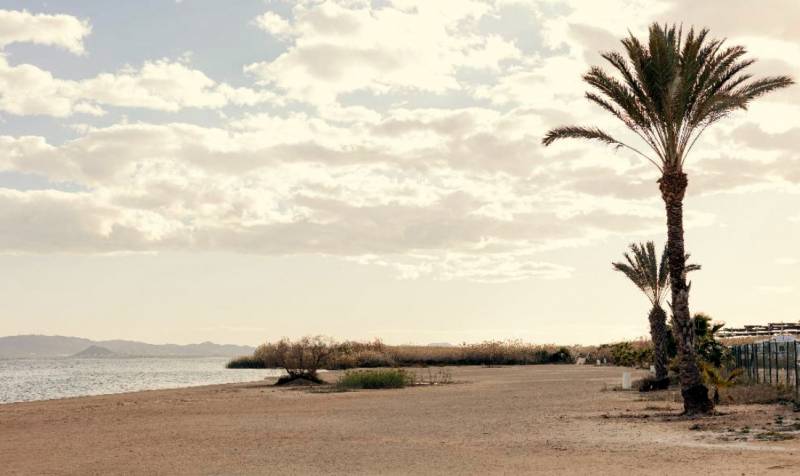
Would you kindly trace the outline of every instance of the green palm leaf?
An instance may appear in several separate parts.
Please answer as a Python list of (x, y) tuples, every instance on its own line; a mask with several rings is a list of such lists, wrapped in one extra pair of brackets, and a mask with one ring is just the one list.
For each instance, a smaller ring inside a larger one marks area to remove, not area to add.
[(682, 172), (682, 167), (694, 144), (707, 127), (737, 110), (746, 109), (751, 100), (795, 83), (789, 76), (777, 76), (754, 79), (747, 71), (756, 60), (745, 58), (747, 51), (743, 46), (723, 47), (724, 41), (710, 38), (708, 29), (697, 30), (691, 29), (685, 34), (679, 27), (652, 24), (646, 45), (633, 35), (621, 40), (626, 56), (613, 52), (601, 55), (612, 67), (610, 74), (599, 67), (592, 67), (582, 78), (593, 90), (586, 94), (587, 99), (610, 113), (638, 136), (647, 146), (648, 153), (614, 138), (611, 134), (598, 128), (571, 126), (553, 128), (543, 137), (542, 144), (548, 146), (561, 139), (580, 139), (595, 140), (620, 148), (626, 148), (644, 157), (663, 172)]
[[(665, 246), (659, 261), (656, 251), (655, 246), (651, 240), (645, 243), (633, 243), (629, 245), (629, 251), (623, 254), (625, 262), (612, 262), (613, 269), (622, 273), (631, 280), (638, 289), (643, 292), (650, 302), (654, 305), (660, 305), (666, 292), (669, 288), (669, 276), (668, 253)], [(699, 264), (686, 264), (685, 269), (686, 273), (702, 269)], [(686, 253), (685, 260), (689, 259), (690, 255)]]

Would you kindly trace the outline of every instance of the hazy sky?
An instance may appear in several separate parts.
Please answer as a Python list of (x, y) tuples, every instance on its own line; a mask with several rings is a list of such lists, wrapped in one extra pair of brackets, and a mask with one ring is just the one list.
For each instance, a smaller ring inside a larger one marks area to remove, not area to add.
[[(578, 123), (623, 129), (585, 101), (580, 76), (629, 30), (641, 35), (652, 20), (711, 27), (713, 35), (744, 45), (759, 59), (755, 73), (800, 75), (800, 3), (795, 0), (753, 1), (414, 0), (266, 1), (260, 0), (0, 1), (0, 335), (39, 333), (183, 343), (202, 341), (253, 344), (269, 339), (315, 334), (360, 339), (379, 337), (390, 343), (455, 342), (515, 338), (538, 342), (595, 343), (647, 335), (648, 301), (610, 266), (633, 240), (664, 242), (664, 213), (657, 187), (657, 170), (630, 154), (590, 144), (565, 143), (543, 150), (539, 140), (551, 126)], [(800, 86), (768, 97), (708, 132), (689, 160), (690, 188), (686, 202), (687, 248), (704, 269), (692, 276), (692, 308), (732, 325), (800, 320), (795, 297), (800, 289), (800, 151)]]

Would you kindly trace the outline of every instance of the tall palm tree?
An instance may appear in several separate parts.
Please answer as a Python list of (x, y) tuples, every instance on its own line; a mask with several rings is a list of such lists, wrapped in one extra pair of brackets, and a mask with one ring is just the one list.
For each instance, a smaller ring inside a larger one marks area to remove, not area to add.
[(632, 35), (622, 40), (627, 58), (615, 51), (602, 54), (617, 73), (613, 75), (595, 66), (582, 78), (595, 90), (586, 94), (587, 99), (604, 109), (618, 119), (647, 145), (646, 153), (618, 140), (597, 127), (560, 127), (550, 130), (542, 140), (545, 147), (560, 139), (571, 138), (593, 140), (632, 151), (649, 161), (660, 171), (659, 187), (667, 215), (669, 261), (674, 329), (679, 355), (679, 370), (685, 414), (708, 413), (714, 408), (701, 377), (693, 344), (693, 331), (689, 307), (689, 288), (686, 283), (683, 220), (683, 200), (688, 181), (682, 167), (693, 146), (710, 125), (738, 110), (745, 109), (751, 101), (767, 93), (793, 84), (791, 77), (779, 76), (756, 79), (745, 72), (755, 61), (745, 58), (746, 50), (741, 46), (725, 46), (724, 41), (710, 38), (707, 28), (696, 32), (692, 28), (685, 36), (680, 27), (654, 24), (649, 27), (649, 37), (645, 43)]
[[(650, 241), (645, 244), (637, 244), (633, 243), (629, 245), (630, 254), (624, 253), (625, 262), (612, 262), (613, 269), (624, 273), (645, 295), (652, 305), (649, 316), (651, 339), (653, 343), (655, 375), (657, 388), (665, 388), (668, 383), (667, 377), (668, 373), (668, 339), (667, 314), (660, 305), (669, 286), (668, 253), (667, 247), (663, 250), (660, 262), (656, 254), (654, 242)], [(684, 268), (687, 272), (701, 269), (700, 265), (689, 264)]]

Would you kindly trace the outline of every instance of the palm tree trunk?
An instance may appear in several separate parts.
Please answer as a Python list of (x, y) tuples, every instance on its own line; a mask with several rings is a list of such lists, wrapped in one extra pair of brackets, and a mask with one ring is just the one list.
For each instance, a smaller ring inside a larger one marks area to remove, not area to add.
[(664, 173), (659, 183), (667, 214), (668, 236), (667, 244), (669, 261), (673, 319), (673, 331), (677, 345), (679, 362), (679, 377), (684, 404), (684, 412), (689, 415), (708, 413), (713, 410), (713, 404), (708, 395), (708, 390), (703, 383), (699, 369), (694, 344), (694, 327), (691, 319), (688, 300), (689, 294), (685, 273), (685, 257), (682, 203), (688, 183), (686, 173), (669, 171)]
[(668, 362), (667, 348), (668, 342), (666, 319), (666, 313), (659, 305), (655, 305), (652, 309), (649, 315), (651, 338), (653, 344), (654, 356), (655, 378), (658, 383), (659, 388), (665, 387), (663, 383), (667, 384), (668, 370), (667, 366)]

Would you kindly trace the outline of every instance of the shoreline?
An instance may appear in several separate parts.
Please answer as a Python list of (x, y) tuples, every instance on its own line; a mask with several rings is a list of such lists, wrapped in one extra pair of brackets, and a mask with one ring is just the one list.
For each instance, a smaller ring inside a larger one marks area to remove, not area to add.
[[(748, 424), (786, 410), (777, 406), (722, 407), (727, 414), (694, 421), (678, 417), (679, 403), (642, 400), (636, 392), (609, 390), (627, 369), (608, 367), (537, 365), (529, 366), (449, 368), (457, 384), (388, 390), (341, 392), (310, 392), (300, 388), (274, 388), (269, 380), (12, 403), (0, 405), (0, 453), (6, 474), (95, 474), (349, 474), (583, 474), (612, 473), (624, 466), (633, 474), (683, 471), (703, 474), (711, 468), (718, 474), (796, 473), (800, 465), (800, 440), (773, 442), (721, 441), (720, 432), (725, 426)], [(328, 381), (336, 379), (337, 371), (324, 374)], [(689, 429), (698, 422), (705, 428), (700, 431)]]
[(129, 392), (164, 389), (171, 390), (189, 387), (260, 380), (278, 374), (276, 370), (262, 369), (232, 370), (224, 369), (225, 359), (212, 357), (193, 359), (86, 359), (7, 360), (0, 362), (0, 405), (30, 401), (55, 400), (65, 398), (119, 394)]
[(49, 403), (82, 399), (89, 399), (101, 397), (120, 396), (134, 396), (141, 393), (160, 392), (160, 391), (169, 392), (184, 390), (209, 388), (245, 384), (257, 384), (273, 378), (268, 376), (260, 380), (235, 382), (189, 385), (185, 385), (174, 387), (146, 389), (107, 393), (89, 394), (72, 396), (58, 397), (46, 399), (13, 401), (11, 402), (0, 402), (0, 409), (6, 406), (14, 405), (44, 403)]

